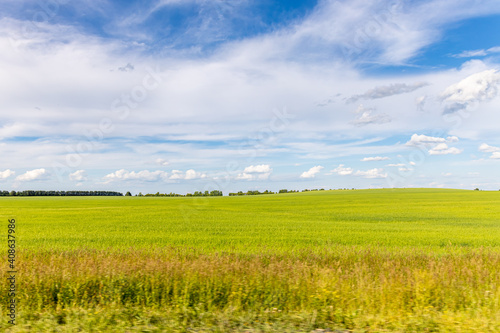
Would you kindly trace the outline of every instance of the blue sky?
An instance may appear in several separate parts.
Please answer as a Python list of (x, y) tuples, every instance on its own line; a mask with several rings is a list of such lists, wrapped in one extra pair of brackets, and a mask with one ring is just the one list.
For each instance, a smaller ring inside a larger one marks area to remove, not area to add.
[(496, 1), (450, 0), (406, 1), (260, 1), (232, 0), (86, 1), (49, 0), (45, 2), (7, 0), (0, 3), (0, 157), (0, 190), (69, 189), (184, 193), (216, 189), (227, 192), (266, 189), (428, 187), (499, 189), (500, 139), (498, 128), (500, 121), (500, 3)]

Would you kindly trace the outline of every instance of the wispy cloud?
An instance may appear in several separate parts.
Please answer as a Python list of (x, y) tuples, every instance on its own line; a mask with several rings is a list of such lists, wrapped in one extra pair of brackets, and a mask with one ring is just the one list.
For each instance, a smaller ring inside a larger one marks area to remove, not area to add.
[(393, 84), (386, 86), (382, 86), (376, 87), (362, 94), (356, 95), (351, 96), (346, 102), (351, 103), (355, 102), (361, 99), (367, 100), (371, 100), (402, 94), (412, 92), (420, 88), (424, 87), (429, 84), (424, 82), (420, 82), (409, 85), (402, 83)]
[(154, 182), (168, 179), (168, 173), (164, 171), (156, 170), (158, 171), (153, 171), (145, 170), (137, 172), (133, 171), (129, 171), (122, 169), (109, 174), (104, 177), (104, 182), (119, 181), (143, 181)]
[(500, 46), (490, 48), (486, 49), (471, 50), (467, 50), (455, 55), (453, 55), (453, 57), (458, 58), (466, 58), (479, 57), (483, 57), (487, 56), (491, 54), (500, 53)]
[(384, 170), (380, 168), (375, 168), (365, 171), (358, 171), (353, 175), (357, 176), (361, 176), (362, 177), (371, 179), (376, 178), (387, 178), (387, 173), (384, 173)]
[(375, 156), (377, 157), (366, 157), (361, 160), (361, 161), (365, 162), (374, 161), (382, 161), (391, 159), (388, 157)]
[(392, 120), (390, 116), (384, 113), (380, 114), (376, 114), (375, 109), (373, 108), (366, 108), (362, 105), (359, 105), (355, 112), (357, 114), (356, 119), (351, 122), (354, 125), (359, 127), (376, 124), (383, 124), (388, 123)]

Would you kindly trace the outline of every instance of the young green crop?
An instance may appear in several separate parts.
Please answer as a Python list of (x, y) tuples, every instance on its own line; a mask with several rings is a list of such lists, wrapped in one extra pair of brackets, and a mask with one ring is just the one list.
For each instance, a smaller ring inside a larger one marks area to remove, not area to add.
[(20, 235), (19, 246), (25, 249), (48, 249), (111, 248), (115, 249), (165, 247), (177, 246), (197, 248), (209, 253), (221, 251), (250, 253), (273, 252), (287, 252), (300, 249), (319, 249), (339, 245), (427, 248), (438, 251), (443, 247), (454, 245), (465, 247), (496, 247), (500, 245), (500, 192), (410, 189), (400, 190), (329, 191), (242, 197), (190, 198), (98, 197), (73, 197), (1, 198), (0, 210), (4, 216), (15, 215), (19, 220)]

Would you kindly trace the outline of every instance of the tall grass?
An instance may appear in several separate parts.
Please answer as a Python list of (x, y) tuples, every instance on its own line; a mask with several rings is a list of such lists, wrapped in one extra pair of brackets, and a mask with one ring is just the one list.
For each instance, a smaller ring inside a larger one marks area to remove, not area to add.
[[(182, 331), (189, 327), (198, 329), (219, 328), (238, 331), (258, 327), (263, 331), (276, 329), (309, 330), (320, 328), (362, 329), (367, 331), (388, 330), (414, 331), (459, 330), (499, 331), (500, 324), (500, 253), (482, 249), (465, 252), (458, 249), (450, 249), (449, 253), (441, 255), (418, 251), (397, 252), (366, 248), (344, 247), (323, 254), (303, 252), (292, 255), (241, 255), (226, 253), (206, 255), (181, 249), (109, 251), (99, 250), (86, 250), (66, 252), (31, 252), (20, 257), (22, 276), (19, 280), (21, 323), (66, 327), (70, 324), (78, 326), (99, 318), (104, 330), (112, 330), (114, 322), (135, 327), (164, 330), (168, 327)], [(6, 293), (2, 291), (0, 301), (6, 305)]]

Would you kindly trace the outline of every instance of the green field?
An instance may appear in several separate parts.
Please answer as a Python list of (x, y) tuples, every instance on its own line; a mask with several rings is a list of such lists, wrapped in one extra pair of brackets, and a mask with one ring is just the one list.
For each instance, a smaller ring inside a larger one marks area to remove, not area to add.
[[(71, 332), (75, 331), (158, 332), (310, 332), (316, 329), (367, 332), (461, 332), (495, 332), (500, 330), (500, 192), (422, 189), (326, 191), (241, 197), (170, 198), (138, 197), (0, 197), (0, 211), (6, 239), (8, 218), (16, 217), (18, 281), (19, 296), (18, 325), (9, 327), (3, 307), (0, 329), (13, 332), (36, 331)], [(6, 290), (1, 290), (0, 302), (7, 304)]]

